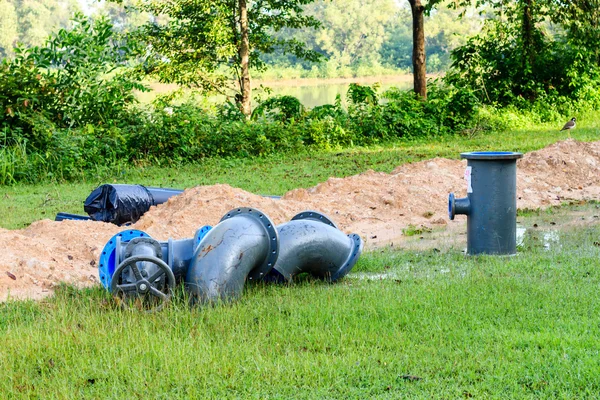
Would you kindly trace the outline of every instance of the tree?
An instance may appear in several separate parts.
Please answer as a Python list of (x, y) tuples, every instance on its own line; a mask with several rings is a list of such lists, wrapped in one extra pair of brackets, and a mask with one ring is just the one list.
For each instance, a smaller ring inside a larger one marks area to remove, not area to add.
[(430, 0), (425, 2), (422, 0), (408, 0), (411, 10), (412, 17), (413, 45), (412, 57), (413, 71), (414, 90), (424, 101), (427, 97), (426, 66), (425, 34), (424, 21), (425, 16), (430, 14), (442, 0)]
[(19, 43), (29, 47), (42, 45), (54, 29), (67, 27), (72, 14), (78, 9), (77, 0), (0, 0), (0, 56), (13, 55), (12, 47)]
[[(483, 18), (472, 8), (467, 10), (469, 17), (464, 20), (459, 19), (459, 15), (462, 11), (454, 10), (444, 7), (440, 7), (431, 12), (429, 16), (425, 16), (424, 22), (428, 27), (425, 32), (425, 45), (428, 73), (446, 71), (450, 64), (450, 52), (456, 48), (465, 44), (467, 38), (479, 33), (483, 24)], [(410, 8), (407, 3), (405, 7), (399, 7), (386, 29), (386, 37), (380, 52), (382, 63), (399, 68), (408, 69), (412, 67), (412, 20)]]
[(600, 0), (574, 0), (566, 2), (565, 1), (553, 0), (551, 4), (552, 10), (552, 14), (554, 21), (563, 25), (567, 31), (569, 40), (575, 45), (584, 49), (587, 53), (593, 57), (596, 64), (600, 67)]
[[(497, 0), (492, 2), (484, 2), (497, 12), (496, 18), (488, 21), (482, 34), (470, 39), (466, 45), (453, 52), (453, 71), (446, 76), (448, 81), (462, 87), (469, 87), (478, 92), (482, 101), (504, 105), (511, 104), (528, 107), (537, 102), (545, 114), (554, 111), (565, 112), (573, 101), (600, 102), (600, 67), (598, 58), (600, 43), (600, 35), (597, 31), (600, 14), (598, 0), (577, 0), (569, 2), (558, 0)], [(549, 23), (558, 24), (559, 29), (548, 29)], [(483, 4), (483, 0), (475, 2)]]
[[(304, 44), (294, 38), (281, 38), (273, 34), (284, 28), (318, 27), (317, 19), (303, 14), (303, 6), (314, 0), (202, 0), (178, 2), (163, 0), (152, 0), (142, 4), (140, 9), (156, 16), (165, 16), (164, 22), (156, 20), (143, 26), (139, 33), (140, 38), (148, 42), (151, 52), (144, 66), (145, 73), (154, 75), (164, 82), (171, 82), (228, 95), (228, 89), (235, 92), (235, 100), (243, 114), (248, 118), (251, 112), (251, 91), (250, 68), (264, 68), (259, 54), (274, 52), (276, 48), (294, 54), (299, 57), (311, 60), (320, 59), (318, 54), (305, 48)], [(227, 84), (231, 77), (235, 77), (236, 87), (232, 88)]]
[(424, 16), (426, 8), (420, 0), (408, 0), (411, 8), (413, 24), (413, 48), (412, 55), (413, 69), (414, 91), (424, 99), (427, 97), (426, 78), (426, 62), (425, 43), (424, 20)]
[(335, 63), (341, 67), (355, 66), (358, 62), (372, 64), (379, 62), (379, 51), (385, 39), (385, 27), (396, 12), (396, 7), (393, 0), (319, 0), (306, 7), (306, 13), (321, 22), (321, 27), (313, 38), (315, 48)]
[(16, 43), (18, 35), (18, 23), (16, 11), (13, 4), (5, 0), (0, 0), (0, 14), (2, 17), (0, 20), (0, 58), (12, 54), (12, 49)]

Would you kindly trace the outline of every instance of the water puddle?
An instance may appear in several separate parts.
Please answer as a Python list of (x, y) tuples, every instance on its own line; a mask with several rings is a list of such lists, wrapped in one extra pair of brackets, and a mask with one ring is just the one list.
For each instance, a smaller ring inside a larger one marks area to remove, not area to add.
[(399, 275), (393, 272), (385, 273), (368, 273), (361, 272), (357, 273), (351, 273), (346, 277), (350, 279), (355, 279), (363, 281), (367, 280), (370, 281), (388, 280), (395, 279), (399, 279)]
[[(518, 251), (524, 251), (534, 248), (541, 248), (549, 251), (561, 248), (566, 241), (573, 240), (573, 236), (587, 227), (600, 225), (600, 204), (591, 202), (582, 204), (566, 205), (558, 208), (554, 207), (548, 209), (533, 211), (525, 211), (517, 217), (516, 242)], [(466, 225), (466, 219), (455, 221), (451, 221), (443, 228), (437, 228), (432, 231), (405, 238), (390, 245), (390, 247), (403, 250), (422, 251), (436, 249), (441, 251), (462, 250), (466, 249), (467, 242)], [(595, 240), (600, 243), (600, 237)]]
[(516, 243), (517, 247), (522, 246), (524, 240), (525, 234), (527, 230), (525, 227), (517, 225), (516, 232)]
[(516, 240), (517, 248), (522, 250), (528, 246), (538, 247), (537, 246), (543, 247), (546, 250), (557, 249), (561, 248), (561, 239), (559, 231), (554, 229), (552, 230), (540, 230), (533, 227), (528, 228), (518, 225), (516, 232)]
[[(446, 268), (431, 270), (426, 268), (424, 269), (416, 268), (418, 269), (412, 269), (407, 266), (403, 268), (395, 268), (394, 270), (382, 273), (368, 272), (358, 272), (349, 274), (346, 278), (349, 279), (355, 279), (359, 281), (378, 281), (391, 280), (399, 282), (408, 277), (413, 277), (417, 276), (421, 278), (432, 279), (436, 276), (448, 274), (452, 271), (448, 268)], [(462, 277), (466, 276), (466, 271), (462, 271), (455, 269), (454, 272), (457, 276)]]

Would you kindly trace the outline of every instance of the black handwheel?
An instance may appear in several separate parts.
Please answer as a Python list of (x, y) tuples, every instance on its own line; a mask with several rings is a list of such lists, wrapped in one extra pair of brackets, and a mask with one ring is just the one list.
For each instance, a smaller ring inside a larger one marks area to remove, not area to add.
[[(169, 301), (176, 283), (175, 277), (172, 271), (164, 261), (156, 257), (147, 255), (139, 255), (126, 258), (116, 269), (112, 277), (110, 290), (113, 295), (122, 300), (141, 300), (141, 305), (146, 306), (151, 306), (145, 310), (153, 312), (160, 310), (165, 303)], [(144, 277), (137, 264), (139, 262), (149, 262), (157, 266), (159, 270), (149, 277)], [(121, 275), (128, 266), (130, 268), (135, 278), (135, 282), (125, 283), (121, 283)], [(123, 306), (128, 306), (127, 302), (123, 301)]]

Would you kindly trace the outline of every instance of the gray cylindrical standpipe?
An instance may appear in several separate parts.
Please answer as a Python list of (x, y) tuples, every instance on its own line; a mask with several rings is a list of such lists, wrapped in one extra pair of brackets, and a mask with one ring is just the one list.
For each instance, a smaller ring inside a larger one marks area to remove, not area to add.
[(292, 220), (277, 227), (280, 242), (279, 255), (270, 277), (278, 280), (282, 278), (287, 281), (291, 281), (295, 275), (306, 272), (318, 278), (333, 282), (345, 276), (354, 266), (362, 251), (363, 243), (359, 235), (354, 234), (346, 235), (341, 231), (324, 215), (314, 211), (306, 211), (295, 216)]
[(250, 208), (241, 208), (230, 211), (222, 218), (221, 222), (208, 232), (199, 244), (193, 256), (185, 280), (188, 291), (197, 299), (203, 302), (231, 301), (241, 296), (246, 279), (256, 281), (265, 277), (274, 266), (278, 256), (279, 242), (277, 232), (272, 222), (263, 212)]
[(484, 254), (510, 255), (516, 253), (516, 160), (522, 157), (522, 153), (508, 152), (471, 152), (461, 154), (461, 158), (467, 159), (467, 171), (465, 175), (467, 182), (467, 198), (456, 199), (452, 192), (449, 197), (449, 217), (452, 221), (455, 215), (460, 214), (467, 215), (467, 253), (471, 255)]

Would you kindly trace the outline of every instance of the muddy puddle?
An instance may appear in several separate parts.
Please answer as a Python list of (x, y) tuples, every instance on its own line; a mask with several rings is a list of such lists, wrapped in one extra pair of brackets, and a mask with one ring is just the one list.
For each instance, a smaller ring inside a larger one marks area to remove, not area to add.
[[(589, 246), (600, 246), (600, 233), (597, 238), (593, 237), (600, 226), (600, 204), (594, 203), (581, 203), (549, 208), (544, 210), (520, 212), (517, 221), (517, 256), (533, 251), (552, 252), (565, 250), (576, 244), (581, 244), (582, 234), (588, 229), (592, 235)], [(466, 253), (467, 242), (466, 227), (466, 217), (461, 220), (452, 221), (444, 228), (433, 230), (420, 230), (416, 227), (411, 228), (404, 237), (389, 244), (388, 249), (412, 251), (416, 257), (422, 256), (426, 258), (431, 251), (442, 254), (450, 252), (458, 255)], [(398, 263), (391, 263), (387, 270), (383, 272), (355, 272), (348, 275), (347, 279), (361, 281), (392, 281), (401, 282), (408, 274), (427, 279), (437, 276), (450, 274), (461, 277), (467, 275), (467, 270), (455, 264), (452, 268), (424, 269), (417, 267), (409, 260), (404, 260)]]
[[(538, 247), (548, 250), (560, 248), (563, 241), (579, 228), (596, 225), (600, 225), (600, 203), (591, 202), (566, 205), (561, 207), (552, 207), (544, 210), (520, 212), (517, 221), (517, 227), (516, 231), (518, 251)], [(467, 239), (466, 216), (457, 216), (456, 220), (452, 221), (442, 227), (431, 229), (421, 226), (415, 226), (403, 230), (403, 236), (388, 244), (390, 248), (403, 249), (414, 251), (423, 251), (435, 249), (442, 251), (458, 250), (466, 253)]]

